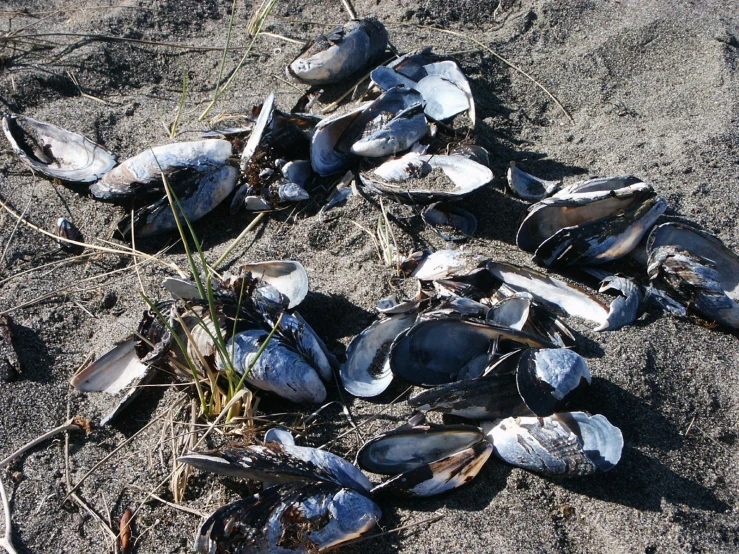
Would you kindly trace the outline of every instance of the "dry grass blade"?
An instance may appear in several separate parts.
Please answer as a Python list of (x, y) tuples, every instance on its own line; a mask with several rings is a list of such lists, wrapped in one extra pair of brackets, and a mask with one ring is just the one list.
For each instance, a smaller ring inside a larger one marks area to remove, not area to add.
[(140, 490), (144, 492), (150, 497), (156, 500), (161, 503), (173, 508), (174, 509), (186, 513), (198, 516), (204, 519), (208, 517), (208, 515), (195, 509), (180, 505), (170, 502), (151, 492), (145, 490), (135, 485), (130, 485), (130, 487)]
[(358, 16), (356, 10), (353, 5), (351, 1), (352, 0), (342, 0), (342, 3), (348, 14), (350, 19), (358, 19)]
[(183, 66), (182, 73), (182, 90), (178, 107), (176, 115), (174, 120), (170, 127), (169, 134), (170, 139), (174, 139), (177, 133), (178, 124), (182, 114), (184, 107), (185, 101), (187, 94), (187, 68)]
[(212, 266), (216, 267), (220, 266), (223, 262), (233, 250), (240, 242), (265, 216), (265, 212), (260, 212), (250, 223), (232, 242), (218, 259)]
[[(137, 256), (152, 261), (154, 261), (171, 269), (182, 277), (186, 276), (184, 273), (176, 264), (165, 261), (145, 253), (137, 251), (131, 248), (127, 250), (122, 247), (119, 249), (103, 247), (96, 245), (76, 241), (69, 239), (65, 239), (65, 242), (71, 244), (103, 252), (127, 256)], [(7, 203), (0, 199), (0, 206), (11, 215), (27, 226), (39, 232), (56, 240), (57, 236), (27, 221), (19, 214), (12, 209)]]

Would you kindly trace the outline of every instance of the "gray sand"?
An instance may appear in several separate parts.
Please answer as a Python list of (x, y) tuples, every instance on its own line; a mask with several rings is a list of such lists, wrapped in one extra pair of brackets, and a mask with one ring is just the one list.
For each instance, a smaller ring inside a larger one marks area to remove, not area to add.
[[(733, 1), (592, 2), (512, 1), (493, 20), (494, 1), (444, 0), (423, 2), (356, 0), (358, 14), (381, 16), (400, 52), (432, 44), (437, 51), (457, 54), (477, 99), (478, 141), (492, 152), (496, 182), (460, 204), (480, 218), (477, 236), (465, 247), (472, 253), (530, 265), (530, 256), (514, 247), (515, 230), (526, 204), (502, 192), (504, 171), (511, 160), (530, 173), (569, 184), (586, 177), (634, 174), (653, 184), (671, 205), (668, 214), (694, 220), (738, 251), (739, 145), (739, 14)], [(384, 499), (382, 527), (388, 529), (441, 515), (437, 522), (346, 548), (346, 552), (728, 552), (739, 551), (739, 456), (739, 360), (735, 333), (695, 320), (649, 314), (635, 325), (613, 333), (594, 333), (585, 321), (572, 321), (595, 380), (584, 410), (603, 414), (622, 429), (626, 445), (620, 464), (612, 472), (586, 479), (548, 479), (490, 461), (472, 484), (453, 493), (422, 501)], [(59, 252), (54, 241), (20, 224), (3, 210), (0, 215), (1, 274), (0, 311), (12, 310), (23, 373), (14, 382), (0, 382), (0, 458), (67, 419), (67, 412), (97, 419), (106, 409), (106, 399), (70, 391), (69, 379), (90, 353), (99, 356), (136, 326), (144, 308), (138, 277), (127, 256), (95, 255), (80, 263)], [(26, 53), (34, 44), (0, 42), (0, 100), (3, 108), (82, 133), (125, 158), (169, 140), (163, 124), (172, 122), (179, 100), (183, 67), (188, 73), (188, 92), (178, 140), (194, 139), (207, 126), (196, 119), (211, 97), (222, 53), (55, 35), (34, 38), (50, 42), (51, 49)], [(301, 261), (310, 272), (311, 292), (300, 311), (339, 357), (351, 339), (374, 319), (374, 302), (396, 290), (391, 271), (379, 262), (372, 240), (351, 221), (374, 228), (379, 211), (366, 200), (355, 200), (330, 222), (319, 223), (316, 203), (274, 214), (235, 250), (228, 263), (286, 258)], [(223, 46), (231, 1), (172, 0), (123, 4), (86, 0), (69, 7), (65, 1), (6, 0), (0, 10), (3, 32), (99, 34), (204, 47)], [(64, 441), (58, 438), (18, 459), (2, 477), (10, 496), (18, 552), (102, 553), (111, 549), (96, 520), (65, 499)], [(85, 481), (78, 493), (105, 519), (108, 506), (114, 523), (169, 474), (172, 459), (169, 427), (158, 421)], [(2, 198), (35, 225), (51, 230), (60, 215), (74, 219), (88, 240), (107, 238), (123, 211), (31, 174), (6, 147), (0, 162)], [(212, 113), (246, 113), (273, 90), (280, 108), (290, 109), (301, 91), (283, 81), (283, 69), (301, 47), (264, 35)], [(156, 387), (146, 393), (114, 426), (69, 436), (70, 477), (75, 483), (98, 461), (153, 419), (164, 419), (183, 389)], [(188, 552), (200, 518), (150, 500), (135, 518), (136, 553)], [(265, 30), (304, 40), (347, 19), (340, 1), (298, 2), (279, 0)], [(250, 491), (244, 482), (193, 472), (183, 505), (206, 513)], [(242, 213), (232, 218), (224, 205), (195, 226), (214, 261), (254, 216)], [(444, 242), (416, 218), (393, 228), (403, 254), (424, 247), (445, 248)], [(551, 90), (574, 118), (574, 125), (540, 88), (468, 40), (415, 25), (437, 25), (480, 40)], [(349, 427), (335, 404), (323, 412), (302, 443), (319, 444)], [(400, 424), (411, 410), (401, 401), (360, 430), (365, 438)], [(172, 272), (157, 264), (139, 263), (139, 275), (149, 295), (162, 296), (157, 283)], [(238, 2), (232, 46), (242, 48), (249, 42), (244, 30), (250, 7)], [(382, 404), (348, 400), (357, 422), (382, 409)], [(360, 440), (351, 433), (330, 450), (353, 458)], [(139, 248), (152, 254), (174, 243), (172, 235), (138, 243)], [(174, 245), (163, 258), (186, 267), (181, 245)], [(259, 406), (269, 412), (297, 410), (273, 400)], [(233, 69), (244, 50), (230, 51), (226, 70)], [(76, 76), (84, 92), (104, 102), (81, 95), (67, 73)], [(292, 425), (297, 419), (287, 414), (278, 420)], [(168, 485), (156, 492), (171, 501)], [(190, 408), (176, 414), (184, 421)]]

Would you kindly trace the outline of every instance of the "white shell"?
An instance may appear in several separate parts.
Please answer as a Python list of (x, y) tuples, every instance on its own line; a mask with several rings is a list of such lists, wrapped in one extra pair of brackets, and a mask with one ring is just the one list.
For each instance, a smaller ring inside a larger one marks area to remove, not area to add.
[(288, 309), (292, 309), (300, 304), (308, 293), (308, 276), (303, 265), (296, 261), (276, 260), (242, 265), (239, 271), (249, 271), (254, 276), (273, 286), (282, 294), (289, 299)]

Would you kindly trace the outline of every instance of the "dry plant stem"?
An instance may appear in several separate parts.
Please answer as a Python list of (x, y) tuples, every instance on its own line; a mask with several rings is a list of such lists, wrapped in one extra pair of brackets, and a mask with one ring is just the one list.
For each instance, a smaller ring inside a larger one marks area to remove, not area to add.
[(70, 490), (67, 496), (69, 496), (76, 491), (89, 476), (118, 452), (133, 441), (147, 429), (159, 420), (155, 419), (148, 423), (132, 436), (127, 439), (91, 468)]
[(72, 423), (73, 419), (67, 420), (67, 422), (60, 426), (55, 428), (31, 441), (1, 461), (0, 462), (0, 469), (4, 468), (30, 449), (56, 435), (68, 431), (82, 431), (81, 427)]
[(134, 484), (128, 486), (135, 489), (136, 489), (145, 493), (150, 497), (176, 510), (201, 517), (205, 519), (209, 516), (195, 509), (173, 503), (166, 500), (157, 495), (142, 488)]
[(216, 267), (220, 266), (223, 262), (238, 244), (263, 218), (266, 212), (260, 212), (252, 221), (232, 242), (225, 251), (212, 266)]
[[(150, 255), (131, 249), (126, 250), (103, 247), (87, 243), (80, 242), (65, 238), (65, 242), (71, 244), (108, 253), (129, 256), (137, 256), (149, 260), (154, 261), (173, 270), (182, 277), (186, 276), (179, 267), (172, 263), (170, 263)], [(39, 232), (56, 240), (57, 236), (27, 221), (19, 214), (12, 209), (7, 203), (0, 199), (0, 206), (4, 209), (11, 215), (29, 227)]]
[(348, 14), (350, 19), (358, 19), (357, 13), (351, 1), (352, 0), (342, 0), (342, 3)]
[(413, 25), (418, 28), (427, 29), (459, 37), (473, 42), (500, 61), (513, 69), (531, 81), (553, 100), (565, 115), (572, 125), (575, 123), (573, 118), (562, 104), (547, 88), (528, 73), (494, 51), (483, 43), (474, 38), (469, 35), (454, 31), (426, 25)]
[(5, 533), (4, 537), (0, 538), (0, 546), (6, 550), (8, 554), (18, 554), (12, 543), (12, 525), (10, 508), (3, 482), (0, 476), (0, 495), (2, 502), (4, 514), (5, 528)]

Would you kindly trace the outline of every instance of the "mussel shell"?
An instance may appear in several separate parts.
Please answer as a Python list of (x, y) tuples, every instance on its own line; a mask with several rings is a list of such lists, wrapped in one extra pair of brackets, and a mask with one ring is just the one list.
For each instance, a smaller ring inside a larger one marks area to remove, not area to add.
[(349, 167), (351, 158), (349, 154), (337, 150), (336, 146), (343, 134), (361, 114), (367, 105), (357, 108), (347, 113), (327, 117), (317, 124), (311, 141), (310, 156), (312, 168), (319, 176), (327, 176), (342, 171), (346, 171)]
[(243, 150), (240, 161), (240, 168), (242, 172), (245, 171), (252, 157), (258, 148), (261, 142), (268, 125), (272, 118), (275, 106), (275, 93), (270, 93), (263, 103), (251, 134)]
[[(181, 224), (183, 219), (192, 222), (199, 220), (219, 205), (234, 189), (238, 175), (236, 168), (227, 165), (219, 167), (207, 172), (194, 174), (192, 180), (183, 191), (181, 183), (178, 198), (178, 215)], [(165, 233), (177, 229), (177, 223), (168, 197), (164, 197), (153, 204), (139, 209), (135, 212), (133, 222), (133, 232), (136, 238), (143, 238)], [(130, 240), (132, 232), (131, 216), (124, 216), (117, 225), (118, 234), (125, 240)]]
[(587, 363), (584, 358), (575, 352), (565, 348), (555, 349), (528, 349), (523, 352), (520, 358), (516, 375), (517, 388), (521, 397), (531, 411), (536, 415), (542, 417), (548, 416), (565, 409), (573, 396), (590, 385), (592, 378)]
[(67, 219), (62, 217), (57, 220), (57, 242), (62, 249), (73, 254), (81, 254), (84, 250), (84, 246), (67, 242), (70, 240), (77, 242), (84, 242), (84, 238), (80, 231), (72, 222)]
[(705, 317), (734, 328), (739, 328), (739, 256), (728, 248), (718, 237), (707, 232), (678, 223), (666, 223), (654, 228), (648, 239), (649, 264), (648, 269), (650, 280), (656, 285), (673, 295)]
[(422, 425), (409, 428), (404, 427), (380, 435), (367, 442), (357, 454), (357, 463), (364, 470), (379, 474), (393, 475), (424, 466), (467, 448), (479, 442), (484, 437), (478, 427), (469, 425), (450, 425), (430, 426)]
[(508, 185), (512, 192), (518, 197), (528, 201), (539, 201), (546, 197), (551, 195), (558, 191), (561, 186), (561, 181), (552, 181), (541, 179), (525, 172), (516, 166), (515, 162), (511, 162), (507, 174), (507, 179)]
[(430, 155), (411, 152), (399, 158), (389, 160), (371, 172), (360, 172), (360, 181), (370, 192), (386, 195), (403, 202), (413, 202), (429, 203), (442, 200), (462, 197), (489, 184), (494, 176), (490, 169), (466, 157), (458, 155)]
[[(268, 336), (267, 332), (260, 330), (238, 332), (227, 344), (228, 350), (234, 352), (233, 361), (236, 371), (241, 374), (248, 372), (245, 381), (260, 389), (269, 391), (294, 402), (303, 402), (320, 403), (326, 399), (326, 390), (317, 372), (297, 352), (285, 345), (280, 338), (273, 336), (260, 356), (256, 358), (257, 352)], [(218, 360), (219, 369), (223, 369), (220, 358)]]
[(90, 183), (97, 181), (116, 165), (116, 157), (108, 151), (79, 134), (68, 131), (47, 123), (41, 122), (22, 115), (5, 115), (2, 120), (3, 130), (14, 151), (26, 165), (51, 178), (56, 178), (67, 182)]
[(353, 489), (366, 495), (371, 488), (371, 482), (362, 472), (346, 460), (329, 452), (313, 448), (291, 445), (272, 441), (263, 445), (251, 445), (243, 448), (227, 447), (218, 450), (202, 452), (192, 452), (178, 458), (179, 462), (186, 463), (202, 470), (229, 476), (273, 483), (285, 483), (293, 481), (322, 481)]
[(508, 353), (499, 360), (483, 375), (477, 378), (458, 381), (426, 390), (408, 399), (408, 405), (420, 411), (435, 411), (475, 420), (489, 420), (512, 416), (527, 415), (531, 413), (522, 400), (518, 391), (515, 374), (521, 352)]
[(482, 426), (487, 438), (492, 443), (496, 456), (510, 464), (547, 475), (587, 475), (612, 469), (620, 459), (623, 446), (623, 438), (620, 430), (614, 426), (602, 415), (589, 416), (581, 412), (555, 414), (546, 418), (530, 417), (508, 418), (496, 424), (486, 422)]
[[(626, 255), (633, 249), (667, 207), (665, 200), (657, 196), (650, 184), (635, 181), (634, 177), (618, 177), (606, 180), (600, 180), (595, 184), (588, 182), (568, 188), (531, 206), (517, 233), (517, 245), (524, 250), (536, 252), (536, 261), (548, 266), (607, 262)], [(626, 186), (619, 186), (624, 183), (631, 183)]]
[(227, 140), (211, 139), (201, 141), (182, 142), (152, 147), (137, 155), (124, 161), (106, 174), (101, 180), (90, 187), (91, 194), (98, 200), (115, 202), (133, 198), (138, 198), (165, 194), (162, 175), (169, 176), (169, 184), (177, 191), (175, 172), (182, 171), (185, 176), (190, 175), (194, 172), (204, 172), (227, 164), (228, 160), (232, 153), (232, 144)]
[(374, 323), (353, 339), (347, 348), (347, 361), (340, 367), (340, 375), (343, 386), (351, 394), (358, 397), (374, 397), (385, 391), (392, 381), (393, 375), (389, 366), (389, 346), (398, 335), (412, 325), (416, 318), (416, 314), (402, 314)]
[[(443, 239), (449, 241), (464, 241), (475, 233), (477, 226), (477, 220), (473, 214), (451, 203), (447, 203), (437, 202), (424, 209), (422, 213), (422, 218), (428, 225), (432, 226)], [(446, 232), (441, 229), (452, 228), (452, 232)]]
[(308, 293), (309, 286), (307, 273), (301, 262), (285, 260), (274, 260), (240, 265), (238, 270), (242, 273), (247, 271), (264, 282), (270, 284), (289, 300), (287, 308), (292, 309), (299, 305)]
[(609, 312), (605, 327), (610, 330), (615, 330), (632, 323), (637, 319), (643, 308), (644, 296), (641, 291), (641, 287), (631, 279), (618, 275), (611, 275), (602, 280), (599, 290), (599, 292), (618, 291), (620, 294), (611, 303), (609, 307)]
[(317, 552), (360, 536), (375, 526), (382, 516), (380, 508), (367, 497), (354, 491), (328, 483), (291, 483), (269, 488), (256, 495), (227, 505), (214, 512), (201, 526), (196, 535), (193, 551), (203, 554), (243, 553), (248, 552), (293, 553)]
[(535, 299), (543, 305), (562, 310), (568, 315), (579, 317), (595, 322), (601, 327), (607, 321), (608, 311), (605, 306), (593, 296), (584, 290), (526, 267), (500, 262), (488, 262), (485, 267), (493, 277), (503, 282), (514, 290), (532, 294)]
[(390, 356), (390, 367), (395, 375), (412, 384), (428, 387), (453, 382), (469, 369), (470, 365), (481, 363), (486, 366), (492, 343), (499, 341), (510, 342), (519, 347), (524, 346), (539, 348), (545, 348), (553, 346), (537, 338), (520, 331), (452, 318), (426, 320), (420, 322), (398, 336), (391, 347)]
[(320, 85), (338, 83), (361, 70), (369, 67), (380, 60), (386, 49), (388, 37), (385, 27), (376, 18), (366, 18), (361, 20), (353, 20), (325, 35), (319, 35), (286, 69), (288, 77), (300, 82), (312, 85)]
[(408, 497), (427, 497), (437, 495), (457, 488), (473, 480), (487, 461), (493, 450), (492, 446), (484, 440), (474, 444), (470, 447), (428, 464), (407, 471), (375, 487), (371, 492), (375, 495), (387, 493)]

